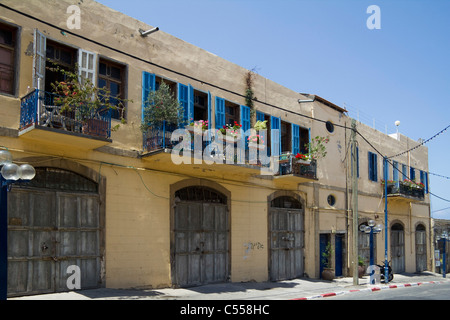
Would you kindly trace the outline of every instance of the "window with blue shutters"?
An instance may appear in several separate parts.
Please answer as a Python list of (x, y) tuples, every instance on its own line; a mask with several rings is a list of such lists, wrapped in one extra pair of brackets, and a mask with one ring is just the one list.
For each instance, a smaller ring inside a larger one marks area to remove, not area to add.
[(377, 180), (377, 154), (373, 153), (369, 151), (368, 154), (368, 158), (369, 176), (369, 180), (376, 182)]
[(242, 105), (240, 106), (241, 118), (242, 130), (245, 132), (250, 129), (250, 108), (247, 106)]
[(223, 98), (217, 97), (215, 99), (215, 125), (216, 129), (222, 129), (225, 124), (225, 101)]
[(399, 163), (397, 161), (393, 161), (393, 181), (395, 182), (396, 186), (399, 186), (399, 171), (398, 166), (399, 168)]
[(428, 173), (424, 171), (421, 170), (420, 173), (420, 182), (423, 183), (424, 187), (424, 192), (427, 193), (428, 193)]
[(412, 167), (410, 167), (410, 180), (415, 180), (415, 169)]
[(265, 114), (259, 111), (256, 111), (256, 120), (258, 121), (262, 121), (262, 123), (265, 119)]
[(407, 166), (404, 164), (402, 164), (402, 181), (406, 179), (407, 179)]
[(190, 123), (193, 119), (194, 115), (194, 91), (192, 86), (190, 85), (187, 86), (183, 84), (179, 83), (178, 84), (178, 100), (183, 108), (184, 110), (184, 114), (183, 118), (185, 123), (186, 124)]
[(148, 97), (151, 91), (154, 91), (156, 86), (155, 81), (155, 74), (152, 74), (144, 71), (142, 75), (142, 121), (144, 118), (144, 108), (148, 107)]

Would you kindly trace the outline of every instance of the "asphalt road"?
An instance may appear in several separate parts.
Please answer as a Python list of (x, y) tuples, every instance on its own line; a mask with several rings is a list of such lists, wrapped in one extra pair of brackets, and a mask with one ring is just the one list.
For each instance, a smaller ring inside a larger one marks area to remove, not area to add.
[(422, 300), (450, 300), (450, 282), (439, 284), (423, 284), (419, 286), (407, 287), (399, 287), (401, 288), (383, 290), (371, 292), (356, 292), (340, 296), (328, 297), (325, 299), (330, 300)]

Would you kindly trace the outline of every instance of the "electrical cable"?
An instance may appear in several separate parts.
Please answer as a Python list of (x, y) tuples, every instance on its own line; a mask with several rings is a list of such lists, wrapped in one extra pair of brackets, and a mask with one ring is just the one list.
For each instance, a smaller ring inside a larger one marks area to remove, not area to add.
[(393, 156), (388, 157), (389, 159), (392, 158), (402, 155), (416, 149), (420, 147), (426, 143), (430, 141), (445, 131), (450, 127), (450, 125), (448, 125), (448, 126), (440, 131), (430, 138), (421, 142), (421, 143), (414, 147), (410, 149), (403, 152), (397, 154)]

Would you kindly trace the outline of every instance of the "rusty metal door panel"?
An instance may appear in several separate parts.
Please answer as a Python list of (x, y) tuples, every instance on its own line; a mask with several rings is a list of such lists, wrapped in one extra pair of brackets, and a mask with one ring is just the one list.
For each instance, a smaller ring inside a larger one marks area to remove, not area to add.
[(427, 270), (427, 261), (426, 240), (426, 231), (422, 230), (416, 230), (415, 238), (416, 258), (416, 272), (421, 272)]
[(304, 271), (304, 223), (303, 210), (299, 209), (277, 208), (270, 208), (269, 213), (270, 250), (269, 269), (269, 276), (271, 281), (276, 281), (297, 278), (303, 275)]
[(81, 273), (81, 289), (98, 287), (100, 280), (100, 252), (99, 199), (98, 195), (51, 191), (40, 189), (29, 189), (13, 188), (8, 197), (8, 211), (9, 215), (8, 236), (8, 295), (12, 296), (54, 292), (67, 291), (67, 267), (71, 265), (79, 266)]
[(198, 202), (178, 202), (175, 208), (174, 219), (174, 269), (175, 275), (173, 281), (176, 286), (191, 286), (216, 282), (223, 282), (227, 280), (228, 274), (228, 257), (229, 253), (228, 244), (228, 222), (226, 206), (221, 204), (206, 203)]

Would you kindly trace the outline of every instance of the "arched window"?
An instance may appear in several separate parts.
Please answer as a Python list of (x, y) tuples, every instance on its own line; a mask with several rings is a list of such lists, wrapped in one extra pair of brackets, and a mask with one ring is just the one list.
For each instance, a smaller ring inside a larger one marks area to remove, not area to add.
[(35, 178), (28, 182), (20, 182), (16, 185), (23, 187), (41, 188), (72, 192), (81, 192), (98, 193), (98, 183), (79, 174), (59, 168), (47, 167), (38, 167), (36, 170), (36, 174)]
[(298, 209), (302, 209), (302, 207), (301, 202), (292, 197), (288, 196), (280, 196), (271, 201), (271, 207), (278, 208), (285, 208)]
[(202, 202), (206, 202), (226, 204), (226, 196), (215, 190), (207, 187), (199, 186), (190, 186), (192, 187), (187, 187), (179, 190), (175, 192), (176, 201)]

